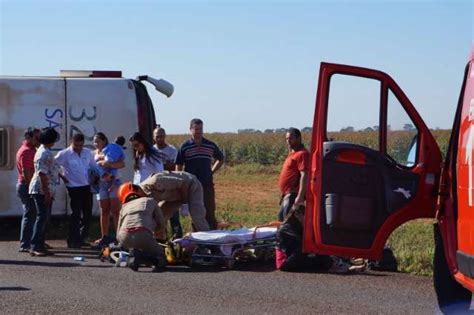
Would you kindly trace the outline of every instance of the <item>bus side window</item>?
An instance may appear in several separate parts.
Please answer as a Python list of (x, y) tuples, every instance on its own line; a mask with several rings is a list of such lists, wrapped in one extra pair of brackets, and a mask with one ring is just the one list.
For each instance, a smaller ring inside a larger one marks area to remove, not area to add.
[(13, 168), (14, 160), (13, 156), (12, 143), (12, 128), (7, 126), (0, 126), (0, 169), (9, 169)]

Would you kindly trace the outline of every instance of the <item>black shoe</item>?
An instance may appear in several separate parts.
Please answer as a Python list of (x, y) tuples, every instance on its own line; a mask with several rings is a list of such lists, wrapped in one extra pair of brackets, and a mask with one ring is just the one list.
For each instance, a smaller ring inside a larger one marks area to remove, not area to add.
[(26, 253), (30, 252), (30, 249), (29, 248), (25, 248), (21, 247), (19, 250), (20, 253)]
[(153, 267), (152, 271), (155, 272), (159, 272), (164, 271), (165, 267), (166, 267), (167, 263), (166, 259), (162, 257), (158, 257), (160, 258), (155, 258), (153, 262)]
[(134, 256), (129, 256), (127, 259), (127, 264), (126, 262), (127, 267), (128, 267), (134, 271), (138, 271), (139, 267), (139, 266), (136, 261)]

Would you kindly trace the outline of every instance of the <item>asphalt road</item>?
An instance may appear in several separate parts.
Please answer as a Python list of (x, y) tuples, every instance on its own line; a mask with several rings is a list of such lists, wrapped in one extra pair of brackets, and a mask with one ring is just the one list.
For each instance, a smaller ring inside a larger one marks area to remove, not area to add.
[[(290, 313), (294, 314), (337, 313), (431, 314), (438, 313), (431, 278), (397, 273), (366, 272), (361, 274), (341, 275), (322, 273), (287, 273), (273, 270), (271, 265), (258, 265), (253, 263), (237, 266), (237, 270), (229, 270), (213, 267), (194, 269), (187, 267), (170, 267), (162, 273), (152, 273), (150, 268), (142, 268), (138, 273), (126, 268), (118, 268), (109, 263), (98, 260), (94, 251), (67, 250), (63, 241), (50, 241), (56, 255), (49, 257), (31, 257), (28, 253), (17, 253), (17, 242), (3, 241), (0, 245), (0, 309), (2, 314), (35, 313), (112, 313), (116, 314), (161, 313), (191, 314), (254, 313)], [(85, 262), (74, 261), (73, 256), (85, 256)]]

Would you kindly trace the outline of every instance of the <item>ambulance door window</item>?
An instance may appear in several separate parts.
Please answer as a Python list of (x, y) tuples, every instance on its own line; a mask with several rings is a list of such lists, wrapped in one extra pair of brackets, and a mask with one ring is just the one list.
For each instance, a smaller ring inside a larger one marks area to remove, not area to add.
[(392, 91), (389, 89), (388, 93), (387, 120), (387, 154), (401, 166), (412, 167), (416, 164), (417, 143), (418, 131), (415, 125), (402, 106), (400, 102)]
[(360, 77), (336, 74), (331, 77), (328, 105), (327, 128), (327, 137), (329, 141), (345, 141), (350, 143), (364, 146), (375, 150), (379, 150), (379, 122), (381, 83), (377, 80)]

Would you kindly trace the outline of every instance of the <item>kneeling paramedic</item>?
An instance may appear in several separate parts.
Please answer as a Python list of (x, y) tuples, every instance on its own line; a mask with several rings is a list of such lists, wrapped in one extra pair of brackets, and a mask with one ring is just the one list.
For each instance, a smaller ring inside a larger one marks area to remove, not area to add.
[(122, 205), (119, 218), (117, 238), (121, 246), (130, 249), (143, 251), (143, 253), (152, 257), (155, 262), (153, 268), (158, 269), (166, 265), (166, 261), (163, 248), (156, 241), (153, 234), (156, 230), (158, 234), (163, 234), (166, 222), (164, 218), (161, 210), (154, 199), (140, 196), (126, 185), (122, 185), (119, 189), (118, 193), (120, 201)]
[(209, 231), (209, 225), (206, 219), (206, 209), (204, 205), (203, 194), (203, 189), (201, 184), (195, 176), (186, 172), (171, 172), (165, 171), (153, 174), (143, 181), (138, 185), (133, 185), (126, 183), (123, 185), (128, 185), (140, 196), (145, 196), (150, 197), (160, 204), (165, 219), (167, 220), (173, 216), (179, 209), (180, 205), (187, 205), (190, 213), (194, 229), (197, 231)]

